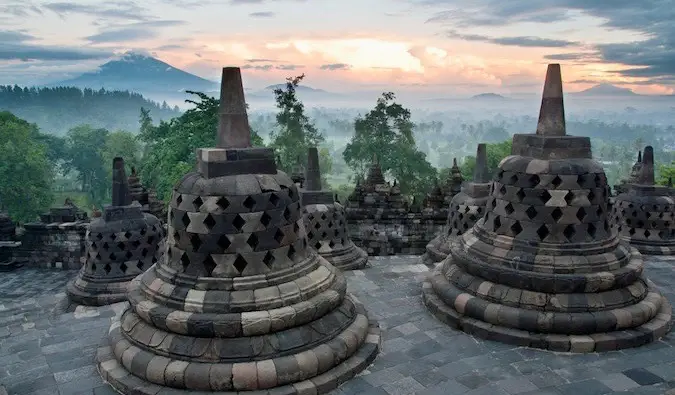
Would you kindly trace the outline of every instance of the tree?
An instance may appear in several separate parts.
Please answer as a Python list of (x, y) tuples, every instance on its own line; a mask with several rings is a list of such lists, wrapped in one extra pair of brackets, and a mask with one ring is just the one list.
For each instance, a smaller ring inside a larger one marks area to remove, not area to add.
[(391, 92), (385, 92), (377, 101), (375, 108), (363, 117), (357, 117), (354, 122), (355, 134), (345, 148), (343, 155), (346, 163), (356, 174), (363, 175), (371, 164), (373, 157), (377, 157), (383, 172), (388, 173), (398, 181), (403, 194), (421, 197), (432, 185), (437, 175), (436, 171), (426, 159), (426, 155), (417, 149), (413, 135), (414, 124), (410, 119), (410, 111), (394, 101), (395, 95)]
[[(219, 101), (200, 92), (187, 91), (187, 93), (197, 96), (197, 100), (185, 100), (196, 106), (182, 115), (167, 122), (162, 120), (157, 127), (153, 124), (149, 111), (141, 109), (139, 139), (146, 143), (140, 174), (141, 178), (146, 185), (156, 188), (158, 197), (166, 201), (170, 198), (172, 188), (181, 177), (192, 170), (196, 162), (195, 149), (202, 147), (215, 147), (217, 138), (218, 111)], [(264, 146), (262, 138), (252, 129), (251, 138), (252, 146)]]
[[(500, 163), (503, 159), (511, 154), (512, 144), (512, 140), (509, 139), (499, 143), (486, 143), (486, 155), (488, 171), (488, 174), (492, 175), (496, 173)], [(476, 162), (476, 156), (466, 156), (462, 162), (460, 170), (465, 180), (473, 180), (473, 174)]]
[(13, 219), (24, 222), (34, 220), (39, 213), (49, 207), (52, 202), (51, 186), (53, 179), (52, 165), (48, 156), (48, 150), (40, 136), (39, 130), (35, 124), (31, 124), (6, 111), (0, 113), (0, 168), (0, 208), (4, 208)]
[[(299, 76), (287, 78), (285, 89), (274, 89), (276, 105), (279, 110), (276, 116), (278, 129), (270, 133), (271, 145), (275, 150), (279, 161), (278, 166), (287, 172), (291, 171), (297, 166), (306, 164), (308, 147), (317, 147), (324, 141), (324, 137), (309, 118), (305, 114), (304, 104), (296, 97), (296, 89), (305, 76), (304, 74)], [(322, 167), (322, 171), (325, 176), (328, 169)], [(327, 163), (324, 158), (324, 167)]]
[(89, 194), (91, 202), (100, 208), (109, 199), (111, 186), (110, 175), (112, 160), (106, 164), (104, 153), (109, 134), (107, 129), (96, 129), (89, 125), (79, 125), (69, 130), (66, 135), (65, 142), (66, 160), (63, 167), (65, 171), (75, 170), (78, 174), (77, 178), (81, 184), (81, 190)]
[(127, 168), (127, 174), (130, 174), (131, 167), (140, 167), (142, 148), (138, 139), (133, 133), (125, 131), (116, 131), (108, 134), (102, 154), (103, 164), (108, 170), (108, 179), (112, 184), (112, 162), (115, 157), (123, 157)]
[(668, 185), (669, 179), (671, 179), (675, 184), (675, 162), (671, 162), (673, 163), (660, 165), (658, 168), (658, 178), (656, 183), (659, 185)]

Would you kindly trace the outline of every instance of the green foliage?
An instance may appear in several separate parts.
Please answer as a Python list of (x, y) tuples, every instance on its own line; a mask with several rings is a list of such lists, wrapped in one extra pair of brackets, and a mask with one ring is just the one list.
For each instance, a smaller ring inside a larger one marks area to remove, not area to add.
[[(292, 172), (296, 166), (306, 164), (308, 148), (317, 147), (324, 141), (324, 137), (305, 114), (304, 105), (296, 96), (296, 88), (306, 75), (302, 74), (301, 76), (287, 78), (286, 89), (275, 89), (274, 93), (277, 107), (279, 111), (276, 116), (278, 129), (270, 133), (271, 145), (275, 150), (278, 158), (277, 166), (287, 172)], [(324, 175), (330, 171), (325, 168), (330, 162), (330, 155), (323, 154), (323, 167), (321, 168)]]
[(177, 106), (172, 109), (145, 98), (139, 94), (126, 91), (114, 91), (82, 89), (71, 87), (37, 88), (20, 87), (16, 86), (0, 86), (0, 110), (7, 110), (28, 121), (36, 123), (40, 129), (50, 134), (61, 136), (65, 135), (67, 131), (81, 124), (88, 124), (97, 129), (102, 128), (109, 130), (137, 130), (137, 115), (140, 108), (147, 108), (152, 110), (154, 115), (159, 119), (168, 119), (181, 115)]
[[(197, 95), (198, 101), (186, 100), (196, 106), (178, 117), (166, 122), (162, 120), (158, 126), (154, 126), (148, 110), (141, 109), (139, 139), (146, 143), (146, 147), (140, 172), (141, 179), (144, 183), (156, 188), (158, 197), (166, 201), (170, 198), (173, 186), (187, 173), (193, 170), (196, 159), (195, 153), (197, 148), (206, 147), (215, 147), (217, 138), (218, 111), (219, 101), (200, 92), (186, 91), (190, 94)], [(262, 139), (255, 131), (251, 131), (252, 146), (264, 146)]]
[(403, 194), (421, 197), (430, 189), (437, 175), (435, 170), (426, 159), (426, 155), (417, 149), (413, 135), (414, 125), (410, 119), (410, 111), (394, 101), (395, 95), (391, 92), (385, 92), (377, 101), (375, 108), (363, 117), (357, 117), (354, 124), (355, 134), (344, 150), (343, 157), (350, 168), (357, 174), (363, 175), (372, 162), (373, 157), (376, 156), (384, 173), (388, 173), (398, 181)]
[[(512, 144), (512, 140), (509, 139), (499, 143), (486, 143), (486, 154), (488, 170), (488, 174), (494, 175), (498, 169), (500, 163), (503, 159), (511, 154)], [(466, 156), (459, 167), (463, 177), (466, 180), (472, 180), (476, 162), (476, 156)]]
[(9, 112), (0, 112), (0, 207), (5, 209), (14, 220), (25, 222), (34, 220), (39, 213), (51, 204), (52, 200), (51, 185), (53, 179), (52, 164), (49, 159), (49, 152), (39, 131), (37, 125), (28, 123)]
[(65, 159), (63, 167), (66, 172), (74, 169), (77, 173), (77, 178), (80, 183), (80, 189), (85, 192), (89, 192), (90, 202), (101, 208), (106, 201), (111, 187), (109, 180), (109, 171), (108, 167), (112, 167), (112, 161), (107, 167), (104, 161), (104, 150), (109, 132), (105, 129), (97, 129), (89, 125), (80, 125), (69, 130), (65, 137)]
[(675, 183), (675, 161), (671, 162), (673, 163), (667, 164), (663, 164), (659, 166), (658, 171), (658, 177), (656, 183), (660, 185), (668, 185), (669, 179)]

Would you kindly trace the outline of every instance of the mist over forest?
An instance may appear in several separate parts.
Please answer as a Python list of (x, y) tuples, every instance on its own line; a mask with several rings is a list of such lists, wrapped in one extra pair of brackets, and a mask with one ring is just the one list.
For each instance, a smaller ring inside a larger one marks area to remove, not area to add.
[[(218, 84), (171, 67), (157, 59), (129, 53), (121, 59), (104, 64), (97, 72), (60, 82), (37, 86), (0, 86), (0, 155), (9, 160), (0, 165), (0, 202), (15, 220), (32, 221), (39, 213), (69, 197), (87, 211), (110, 204), (112, 158), (122, 155), (129, 166), (138, 169), (143, 185), (157, 190), (158, 198), (167, 200), (176, 181), (193, 167), (195, 148), (215, 146)], [(406, 197), (421, 197), (439, 180), (443, 180), (456, 157), (465, 178), (471, 177), (477, 143), (488, 143), (488, 160), (492, 170), (509, 153), (512, 134), (535, 132), (540, 102), (539, 94), (510, 97), (489, 92), (466, 97), (448, 92), (448, 96), (432, 96), (408, 91), (398, 94), (395, 86), (379, 91), (340, 93), (313, 88), (312, 75), (295, 75), (290, 70), (288, 79), (260, 90), (246, 89), (250, 123), (255, 144), (275, 147), (280, 168), (290, 173), (302, 167), (308, 146), (319, 146), (324, 178), (343, 200), (353, 189), (356, 177), (364, 173), (376, 152), (388, 181), (398, 180)], [(582, 92), (565, 92), (567, 134), (591, 137), (594, 157), (603, 164), (611, 186), (627, 177), (639, 151), (649, 144), (655, 148), (657, 182), (666, 183), (675, 173), (675, 96), (644, 96), (611, 85), (600, 85)]]

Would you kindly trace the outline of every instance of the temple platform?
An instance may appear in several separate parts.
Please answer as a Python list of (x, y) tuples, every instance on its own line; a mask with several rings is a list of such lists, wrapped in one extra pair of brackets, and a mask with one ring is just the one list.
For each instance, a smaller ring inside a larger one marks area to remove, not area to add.
[[(487, 394), (491, 395), (520, 394), (590, 395), (619, 393), (637, 395), (675, 394), (675, 334), (671, 333), (659, 341), (641, 347), (603, 353), (573, 354), (531, 349), (478, 339), (449, 327), (432, 316), (422, 303), (422, 282), (434, 267), (419, 263), (419, 256), (394, 256), (390, 257), (371, 257), (367, 269), (345, 272), (349, 290), (379, 322), (382, 330), (382, 350), (372, 365), (330, 394), (337, 395)], [(9, 395), (98, 395), (117, 394), (101, 378), (96, 370), (95, 355), (101, 341), (106, 336), (112, 319), (123, 312), (126, 302), (99, 307), (77, 307), (73, 312), (61, 313), (55, 303), (63, 297), (66, 283), (76, 272), (23, 267), (3, 274), (0, 284), (0, 395), (3, 385)], [(675, 302), (675, 257), (646, 257), (646, 274), (671, 302)]]

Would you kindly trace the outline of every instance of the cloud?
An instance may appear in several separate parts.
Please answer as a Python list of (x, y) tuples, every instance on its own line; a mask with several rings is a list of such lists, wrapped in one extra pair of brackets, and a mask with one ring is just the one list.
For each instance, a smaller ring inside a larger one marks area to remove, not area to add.
[(290, 70), (296, 70), (305, 66), (292, 64), (276, 65), (267, 64), (263, 65), (251, 64), (247, 64), (243, 66), (242, 65), (242, 69), (254, 70), (259, 71), (283, 70), (287, 71)]
[(558, 61), (576, 61), (587, 60), (591, 58), (595, 58), (596, 57), (594, 53), (560, 53), (558, 54), (549, 54), (544, 56), (544, 59)]
[(337, 70), (347, 70), (351, 68), (350, 65), (343, 63), (334, 63), (332, 64), (325, 64), (320, 66), (319, 69), (324, 70), (334, 71)]
[(260, 58), (254, 58), (252, 59), (246, 59), (245, 61), (248, 63), (260, 63), (264, 62), (265, 63), (269, 63), (278, 62), (277, 60)]
[(269, 71), (273, 69), (275, 67), (272, 65), (268, 65), (270, 64), (264, 65), (255, 65), (247, 64), (243, 66), (242, 65), (242, 69), (246, 69), (262, 71)]
[(255, 18), (271, 18), (275, 16), (276, 14), (273, 12), (252, 12), (254, 13), (250, 13), (249, 16)]
[(57, 14), (63, 18), (66, 14), (82, 14), (104, 18), (108, 18), (138, 21), (144, 21), (152, 19), (148, 14), (146, 8), (139, 6), (134, 1), (112, 1), (112, 2), (94, 5), (88, 5), (71, 2), (56, 2), (44, 4), (43, 7)]
[(468, 41), (472, 41), (483, 42), (507, 46), (528, 47), (566, 47), (579, 45), (579, 43), (571, 41), (551, 39), (528, 36), (502, 37), (494, 38), (482, 35), (468, 34), (461, 34), (454, 30), (450, 30), (445, 34), (449, 38), (458, 39)]
[(104, 29), (99, 33), (85, 37), (86, 40), (93, 43), (114, 43), (129, 42), (153, 38), (158, 35), (156, 30), (160, 28), (181, 25), (185, 23), (184, 21), (174, 20), (159, 20), (155, 21), (151, 21), (128, 24)]
[(19, 2), (5, 1), (4, 4), (0, 5), (0, 14), (10, 15), (16, 17), (29, 17), (35, 15), (41, 15), (43, 14), (39, 7), (26, 0)]
[(4, 30), (0, 30), (0, 43), (14, 43), (28, 41), (32, 41), (37, 38), (20, 30), (12, 31)]
[[(619, 64), (632, 67), (613, 71), (618, 76), (650, 79), (655, 82), (672, 80), (675, 75), (675, 26), (672, 22), (675, 18), (675, 5), (673, 1), (653, 0), (634, 1), (628, 0), (597, 1), (577, 0), (520, 0), (516, 2), (508, 2), (500, 0), (473, 0), (468, 7), (457, 8), (455, 0), (412, 0), (414, 4), (448, 8), (435, 14), (426, 22), (440, 24), (451, 28), (472, 27), (488, 27), (507, 26), (523, 22), (547, 23), (563, 21), (568, 21), (580, 12), (584, 15), (597, 18), (610, 36), (613, 29), (640, 33), (644, 39), (631, 42), (600, 44), (593, 46), (599, 61), (609, 64)], [(560, 60), (566, 60), (563, 55), (558, 55)]]
[(111, 52), (88, 48), (61, 46), (47, 46), (34, 43), (38, 39), (22, 30), (0, 30), (0, 60), (14, 60), (29, 61), (33, 60), (56, 61), (77, 61), (95, 59), (103, 59), (112, 56)]
[(185, 47), (181, 45), (173, 44), (168, 44), (170, 45), (165, 45), (155, 48), (155, 50), (160, 51), (168, 51), (184, 49)]
[(85, 37), (85, 39), (93, 43), (114, 43), (135, 41), (157, 37), (157, 32), (149, 30), (137, 28), (129, 28), (127, 29), (119, 29), (111, 30)]
[(13, 44), (0, 42), (0, 60), (48, 60), (71, 61), (77, 61), (95, 59), (103, 59), (108, 58), (113, 55), (111, 52), (95, 49), (80, 48), (61, 46), (47, 46), (24, 44)]
[(280, 70), (294, 70), (305, 67), (301, 65), (290, 64), (286, 64), (288, 65), (278, 65), (276, 68)]

